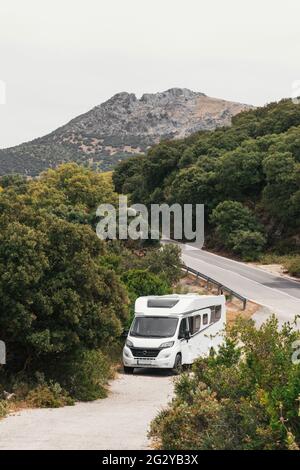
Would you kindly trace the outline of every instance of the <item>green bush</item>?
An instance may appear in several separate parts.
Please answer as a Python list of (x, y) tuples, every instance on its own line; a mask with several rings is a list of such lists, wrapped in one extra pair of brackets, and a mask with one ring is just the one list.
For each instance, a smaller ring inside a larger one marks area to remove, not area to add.
[(157, 295), (162, 295), (170, 293), (170, 287), (165, 279), (157, 275), (152, 273), (145, 269), (134, 269), (130, 270), (122, 276), (122, 280), (126, 285), (128, 289), (130, 294), (135, 298), (140, 296)]
[(282, 264), (287, 271), (292, 275), (298, 277), (300, 277), (300, 256), (295, 254), (296, 255), (279, 255), (276, 253), (271, 252), (264, 255), (260, 258), (260, 261), (264, 264)]
[(182, 275), (181, 266), (181, 248), (175, 245), (169, 244), (167, 245), (163, 245), (160, 249), (156, 250), (149, 250), (149, 253), (144, 257), (143, 265), (151, 272), (164, 279), (168, 284), (170, 286), (179, 281)]
[(7, 414), (7, 402), (4, 400), (0, 400), (0, 419), (6, 416)]
[(29, 392), (26, 398), (26, 402), (30, 405), (34, 407), (47, 408), (55, 408), (68, 405), (73, 405), (74, 401), (70, 397), (61, 387), (58, 383), (52, 382), (49, 384), (41, 384), (36, 387)]
[(234, 232), (230, 238), (230, 243), (232, 247), (232, 251), (242, 257), (246, 261), (256, 260), (260, 258), (259, 257), (266, 242), (265, 238), (262, 233), (255, 231), (241, 230)]
[(130, 302), (130, 312), (131, 314), (128, 320), (127, 325), (129, 327), (131, 323), (134, 312), (134, 304), (136, 299), (141, 296), (156, 295), (163, 295), (167, 294), (171, 292), (170, 284), (166, 281), (165, 276), (159, 276), (145, 269), (133, 269), (125, 273), (121, 278), (125, 284), (128, 290)]
[(112, 377), (111, 360), (99, 350), (86, 350), (82, 351), (78, 351), (75, 356), (66, 359), (61, 370), (58, 374), (60, 377), (60, 382), (69, 393), (73, 397), (78, 400), (89, 401), (105, 397), (107, 393), (106, 387), (107, 385), (108, 379)]
[(299, 419), (300, 407), (300, 365), (293, 362), (294, 342), (300, 335), (291, 325), (287, 324), (279, 330), (277, 321), (274, 316), (258, 329), (252, 321), (240, 320), (228, 329), (224, 345), (217, 354), (197, 360), (193, 367), (193, 374), (183, 374), (176, 383), (175, 396), (168, 408), (159, 413), (152, 423), (150, 434), (158, 446), (163, 449), (239, 449), (243, 450), (274, 449), (300, 449), (300, 423)]
[(294, 276), (299, 277), (300, 277), (300, 256), (295, 256), (294, 258), (290, 260), (286, 263), (286, 267), (289, 273)]
[(243, 206), (240, 202), (234, 201), (225, 201), (221, 203), (214, 209), (210, 218), (211, 223), (214, 224), (217, 238), (221, 245), (237, 254), (246, 260), (258, 259), (266, 242), (264, 235), (262, 233), (260, 224), (257, 221), (254, 215), (248, 207)]
[[(41, 361), (42, 372), (35, 372), (31, 377), (24, 371), (14, 376), (10, 376), (5, 383), (5, 388), (14, 392), (16, 401), (26, 402), (35, 407), (58, 407), (73, 404), (75, 400), (89, 401), (105, 397), (107, 392), (106, 388), (109, 379), (113, 376), (112, 369), (112, 362), (119, 360), (120, 354), (120, 348), (118, 342), (111, 344), (108, 343), (104, 349), (108, 349), (111, 353), (109, 356), (101, 351), (97, 350), (80, 349), (70, 355), (66, 355), (58, 361), (48, 363), (46, 367)], [(4, 376), (1, 381), (4, 382)]]

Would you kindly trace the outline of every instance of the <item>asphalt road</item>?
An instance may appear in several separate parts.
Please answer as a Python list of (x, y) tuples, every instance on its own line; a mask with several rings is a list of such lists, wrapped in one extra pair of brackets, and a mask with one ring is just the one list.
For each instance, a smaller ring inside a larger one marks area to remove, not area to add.
[(182, 259), (186, 265), (199, 271), (207, 275), (249, 299), (263, 306), (267, 307), (264, 312), (254, 316), (254, 318), (258, 324), (262, 323), (272, 311), (275, 313), (279, 320), (280, 324), (286, 321), (291, 320), (298, 314), (300, 314), (300, 282), (291, 280), (287, 278), (274, 275), (249, 265), (222, 257), (194, 247), (190, 245), (181, 245), (182, 249)]
[(23, 410), (0, 421), (0, 450), (77, 450), (99, 450), (111, 449), (115, 450), (148, 449), (150, 444), (147, 435), (150, 423), (157, 414), (170, 400), (173, 393), (173, 377), (163, 370), (149, 371), (143, 369), (132, 375), (119, 374), (111, 384), (109, 396), (105, 399), (87, 403), (82, 402), (72, 406), (54, 409), (35, 409)]

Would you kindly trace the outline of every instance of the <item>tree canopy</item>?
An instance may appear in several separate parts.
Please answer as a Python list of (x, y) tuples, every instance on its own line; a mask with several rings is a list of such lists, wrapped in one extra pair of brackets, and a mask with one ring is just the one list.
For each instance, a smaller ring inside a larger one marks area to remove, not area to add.
[[(157, 294), (168, 292), (172, 284), (180, 275), (179, 254), (176, 248), (153, 246), (142, 251), (142, 257), (136, 254), (140, 249), (138, 242), (129, 244), (117, 241), (104, 242), (96, 236), (96, 209), (100, 203), (115, 204), (118, 200), (112, 184), (111, 175), (101, 174), (75, 164), (67, 164), (44, 173), (37, 179), (29, 180), (15, 175), (0, 178), (0, 324), (1, 340), (5, 341), (7, 352), (7, 364), (4, 369), (0, 369), (0, 393), (3, 380), (14, 381), (23, 374), (30, 378), (42, 373), (47, 383), (39, 382), (37, 396), (33, 395), (39, 404), (40, 394), (45, 398), (44, 403), (49, 403), (50, 397), (57, 404), (56, 392), (48, 380), (57, 380), (75, 397), (89, 399), (104, 395), (97, 381), (102, 372), (107, 378), (110, 360), (101, 353), (115, 344), (129, 320), (130, 307), (138, 295)], [(95, 357), (100, 362), (92, 369)], [(81, 367), (81, 375), (77, 372)]]
[(181, 204), (194, 203), (205, 204), (206, 234), (206, 246), (218, 247), (232, 252), (234, 245), (242, 257), (252, 258), (249, 248), (244, 256), (237, 244), (225, 243), (225, 238), (219, 238), (220, 230), (234, 232), (241, 221), (233, 219), (241, 213), (231, 211), (232, 224), (215, 224), (212, 214), (219, 204), (227, 201), (237, 202), (253, 215), (248, 219), (255, 219), (260, 226), (259, 230), (255, 229), (256, 236), (250, 226), (243, 224), (243, 240), (247, 239), (248, 246), (253, 245), (253, 259), (264, 249), (273, 249), (283, 253), (299, 251), (300, 243), (299, 235), (300, 223), (300, 107), (289, 99), (240, 113), (233, 118), (231, 127), (217, 129), (211, 132), (202, 131), (182, 140), (163, 142), (151, 149), (145, 157), (136, 157), (118, 165), (112, 178), (119, 192), (129, 193), (133, 202), (148, 203), (177, 202)]

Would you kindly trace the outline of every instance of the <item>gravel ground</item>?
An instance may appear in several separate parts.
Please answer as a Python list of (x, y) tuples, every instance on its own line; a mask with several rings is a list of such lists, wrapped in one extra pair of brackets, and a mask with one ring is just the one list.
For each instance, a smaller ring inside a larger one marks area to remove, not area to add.
[(55, 409), (40, 409), (22, 410), (0, 421), (0, 449), (34, 449), (122, 449), (148, 449), (150, 444), (147, 438), (147, 431), (150, 423), (160, 409), (167, 404), (173, 394), (173, 377), (165, 371), (151, 371), (141, 370), (133, 375), (118, 374), (116, 379), (112, 381), (108, 398), (87, 403), (79, 403), (74, 406)]

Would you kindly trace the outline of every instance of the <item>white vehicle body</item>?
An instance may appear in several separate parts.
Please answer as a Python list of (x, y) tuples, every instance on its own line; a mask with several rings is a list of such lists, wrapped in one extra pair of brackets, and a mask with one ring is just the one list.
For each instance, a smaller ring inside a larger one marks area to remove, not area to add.
[(226, 314), (225, 299), (223, 295), (216, 296), (208, 295), (187, 294), (183, 295), (151, 296), (138, 298), (135, 303), (135, 316), (128, 334), (123, 351), (123, 359), (124, 369), (128, 371), (138, 368), (150, 367), (155, 368), (174, 368), (175, 362), (180, 355), (181, 364), (192, 364), (195, 359), (202, 356), (207, 356), (213, 347), (216, 351), (223, 342), (223, 333), (226, 322)]

